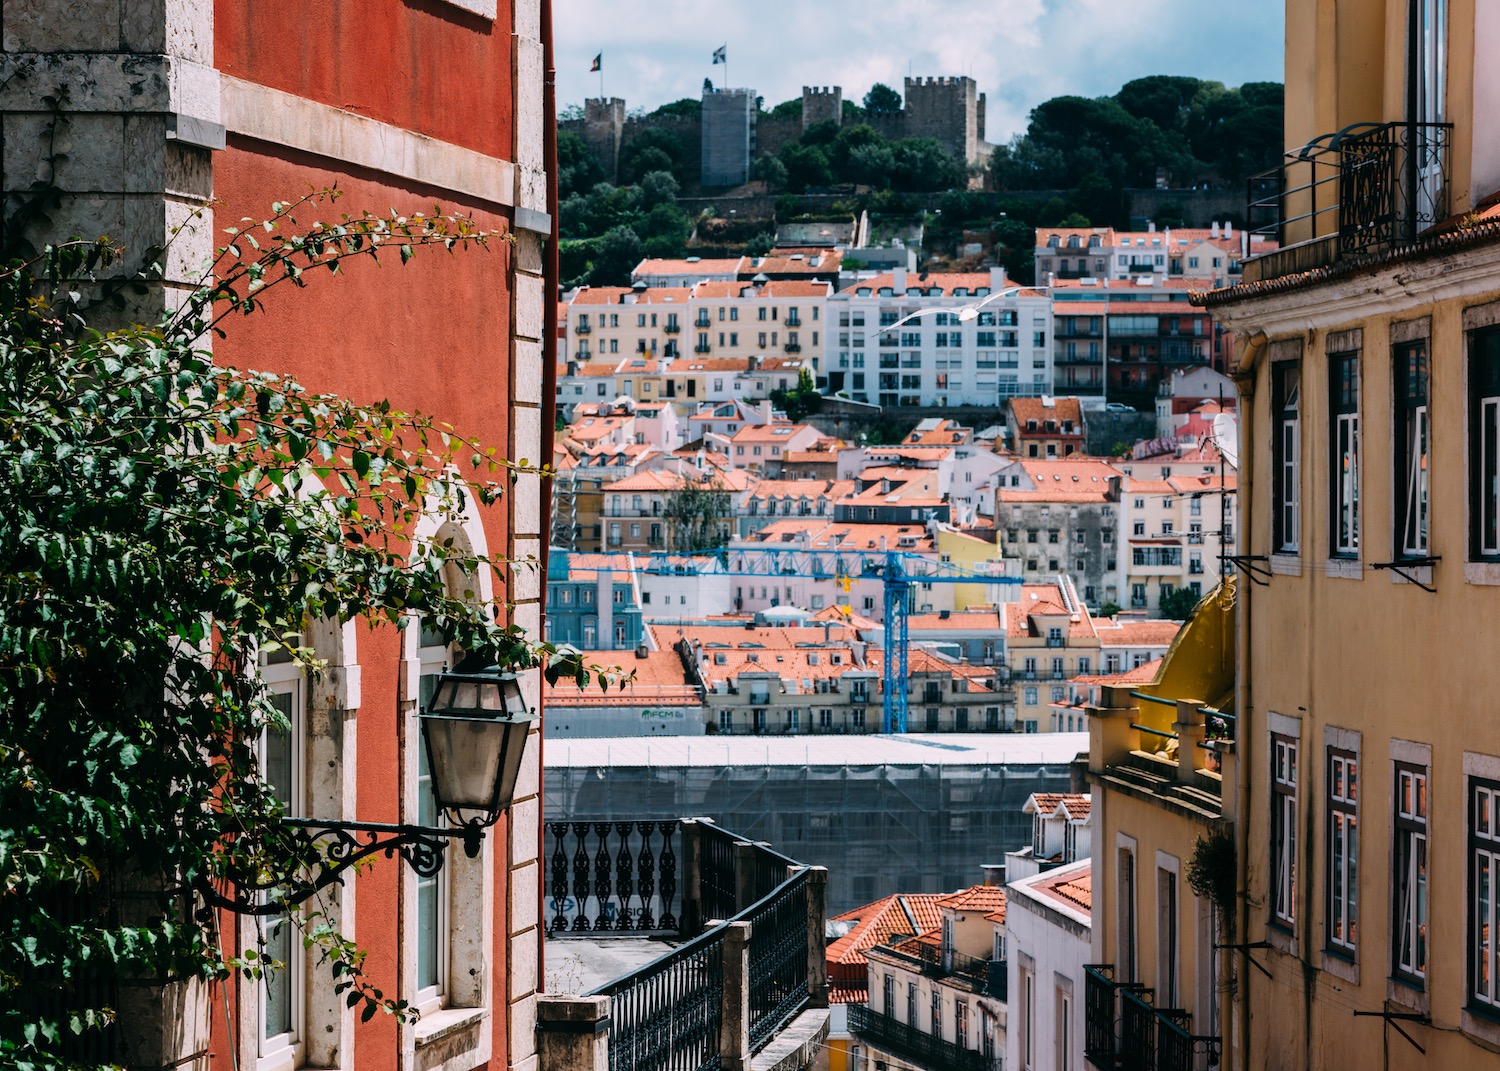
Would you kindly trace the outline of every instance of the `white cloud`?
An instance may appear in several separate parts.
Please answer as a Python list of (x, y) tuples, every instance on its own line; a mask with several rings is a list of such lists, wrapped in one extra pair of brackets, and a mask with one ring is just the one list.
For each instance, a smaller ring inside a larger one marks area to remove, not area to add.
[(604, 52), (604, 92), (647, 110), (681, 97), (699, 97), (706, 76), (721, 84), (726, 68), (709, 64), (713, 49), (727, 43), (729, 85), (754, 87), (769, 106), (799, 96), (802, 85), (841, 85), (847, 98), (857, 102), (876, 80), (901, 89), (904, 76), (969, 74), (987, 96), (990, 140), (1003, 141), (1024, 127), (1029, 109), (1063, 92), (1094, 96), (1113, 92), (1129, 79), (1155, 73), (1185, 74), (1235, 83), (1282, 78), (1283, 0), (1241, 0), (1233, 4), (1185, 0), (880, 0), (857, 7), (820, 0), (758, 0), (752, 3), (702, 3), (691, 0), (554, 0), (559, 99), (563, 106), (600, 94), (599, 75), (587, 73), (594, 54)]

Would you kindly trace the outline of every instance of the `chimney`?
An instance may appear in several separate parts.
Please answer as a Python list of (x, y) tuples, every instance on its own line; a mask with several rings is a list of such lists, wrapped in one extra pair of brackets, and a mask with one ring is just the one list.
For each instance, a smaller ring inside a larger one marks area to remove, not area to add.
[(1211, 226), (1211, 238), (1220, 238), (1220, 226), (1218, 222), (1214, 221)]
[(992, 864), (980, 864), (984, 879), (983, 884), (987, 887), (1003, 887), (1006, 882), (1006, 863), (996, 863)]
[(904, 294), (907, 286), (906, 275), (906, 270), (904, 266), (898, 266), (893, 269), (893, 289), (896, 295), (900, 295)]
[(1223, 236), (1227, 239), (1233, 237), (1233, 229), (1232, 222), (1225, 220), (1223, 227)]
[(1148, 233), (1155, 233), (1156, 229), (1156, 225), (1154, 221), (1148, 221)]
[(1003, 266), (993, 266), (989, 269), (990, 283), (990, 289), (992, 293), (997, 292), (1002, 289), (1007, 285), (1006, 281), (1005, 270)]

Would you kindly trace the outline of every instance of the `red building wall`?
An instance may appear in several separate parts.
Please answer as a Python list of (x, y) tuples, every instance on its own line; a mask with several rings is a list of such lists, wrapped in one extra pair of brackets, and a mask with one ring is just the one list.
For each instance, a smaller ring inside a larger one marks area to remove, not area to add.
[(294, 5), (256, 0), (215, 0), (214, 65), (225, 73), (504, 159), (512, 159), (514, 118), (511, 4), (500, 0), (494, 21), (482, 18), (444, 0), (305, 0)]
[[(440, 246), (423, 250), (403, 266), (397, 256), (347, 261), (339, 276), (318, 276), (306, 289), (279, 287), (265, 294), (266, 313), (232, 320), (214, 352), (225, 363), (290, 374), (309, 388), (432, 414), (511, 457), (528, 449), (514, 440), (511, 397), (516, 350), (512, 320), (516, 253), (509, 241), (496, 237), (487, 248), (447, 253)], [(292, 8), (259, 0), (218, 0), (215, 5), (214, 64), (220, 72), (506, 161), (515, 160), (513, 14), (503, 1), (492, 22), (441, 0), (309, 0)], [(335, 219), (341, 213), (434, 211), (471, 213), (480, 229), (507, 235), (512, 229), (512, 210), (431, 185), (237, 135), (230, 129), (227, 148), (213, 157), (216, 227), (269, 216), (272, 201), (293, 199), (312, 189), (338, 187), (340, 201), (298, 213), (300, 222)], [(394, 823), (409, 819), (400, 808), (404, 744), (400, 704), (401, 636), (393, 627), (361, 628), (357, 640), (362, 679), (356, 768), (358, 820)], [(354, 938), (367, 952), (365, 974), (389, 995), (398, 995), (410, 944), (402, 939), (403, 862), (382, 859), (356, 879)], [(491, 1031), (491, 1068), (509, 1064), (510, 872), (507, 819), (489, 832), (493, 844), (494, 938), (488, 959), (493, 1000), (485, 1028)], [(343, 1066), (382, 1071), (403, 1067), (401, 1031), (392, 1017), (379, 1015), (354, 1029), (353, 1053)], [(511, 506), (484, 510), (483, 523), (491, 553), (504, 556), (511, 547)], [(255, 1054), (238, 1051), (229, 1027), (214, 1028), (212, 1067), (254, 1067)], [(241, 999), (255, 999), (251, 983), (231, 983), (224, 995), (234, 1015)]]

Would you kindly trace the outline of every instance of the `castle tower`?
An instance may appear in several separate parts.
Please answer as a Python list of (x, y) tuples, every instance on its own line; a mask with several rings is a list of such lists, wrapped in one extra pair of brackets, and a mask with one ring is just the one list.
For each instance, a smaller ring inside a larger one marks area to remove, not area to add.
[(582, 137), (600, 163), (608, 180), (614, 183), (618, 178), (618, 160), (621, 147), (625, 122), (626, 104), (623, 98), (596, 98), (586, 100)]
[(741, 185), (751, 178), (756, 148), (756, 94), (752, 88), (706, 89), (702, 95), (701, 184), (705, 187), (725, 187)]
[(836, 125), (842, 125), (842, 87), (816, 87), (802, 86), (802, 128), (804, 133), (811, 126), (824, 121), (831, 121)]
[(948, 151), (969, 164), (982, 163), (983, 126), (982, 122), (983, 104), (974, 79), (964, 76), (951, 77), (906, 77), (905, 84), (904, 122), (906, 137), (934, 137)]

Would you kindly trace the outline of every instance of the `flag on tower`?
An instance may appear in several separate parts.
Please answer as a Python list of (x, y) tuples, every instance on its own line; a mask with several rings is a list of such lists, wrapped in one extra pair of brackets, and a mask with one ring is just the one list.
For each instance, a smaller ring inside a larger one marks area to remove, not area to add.
[(727, 54), (726, 56), (727, 42), (726, 45), (722, 45), (713, 52), (712, 57), (712, 65), (723, 64), (727, 65)]
[(602, 52), (594, 57), (590, 69), (590, 73), (602, 71)]

